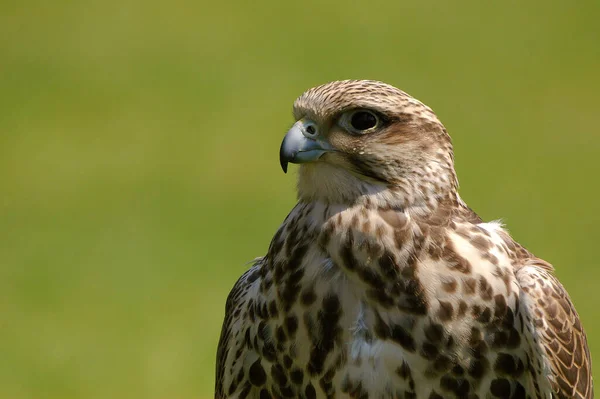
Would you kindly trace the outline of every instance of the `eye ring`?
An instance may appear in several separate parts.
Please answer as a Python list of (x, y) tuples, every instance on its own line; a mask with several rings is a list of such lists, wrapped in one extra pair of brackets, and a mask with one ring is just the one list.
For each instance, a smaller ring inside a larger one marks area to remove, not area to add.
[(344, 113), (340, 119), (340, 124), (349, 131), (356, 134), (363, 134), (378, 128), (381, 124), (381, 117), (375, 112), (365, 109), (357, 109)]

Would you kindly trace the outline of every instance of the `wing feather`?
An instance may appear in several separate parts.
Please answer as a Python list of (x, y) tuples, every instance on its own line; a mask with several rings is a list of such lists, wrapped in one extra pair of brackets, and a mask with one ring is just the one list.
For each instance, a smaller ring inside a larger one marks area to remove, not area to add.
[[(591, 359), (586, 337), (579, 317), (566, 291), (552, 272), (552, 267), (547, 263), (541, 260), (536, 259), (517, 271), (517, 278), (521, 287), (521, 302), (524, 307), (526, 317), (532, 323), (533, 331), (533, 353), (539, 353), (543, 359), (534, 359), (533, 366), (544, 363), (549, 370), (546, 374), (553, 392), (553, 398), (560, 399), (593, 399), (593, 384), (591, 370)], [(538, 385), (543, 385), (546, 381), (541, 381)]]
[(255, 265), (244, 273), (238, 280), (230, 292), (227, 299), (225, 309), (225, 315), (217, 351), (216, 368), (215, 393), (215, 398), (221, 399), (230, 396), (230, 390), (235, 390), (234, 385), (242, 381), (232, 382), (232, 375), (236, 360), (241, 355), (240, 351), (244, 350), (246, 346), (244, 341), (236, 338), (240, 338), (239, 331), (243, 330), (245, 325), (244, 321), (248, 313), (249, 302), (252, 296), (253, 292), (252, 288), (260, 282), (260, 267), (261, 259), (259, 259)]

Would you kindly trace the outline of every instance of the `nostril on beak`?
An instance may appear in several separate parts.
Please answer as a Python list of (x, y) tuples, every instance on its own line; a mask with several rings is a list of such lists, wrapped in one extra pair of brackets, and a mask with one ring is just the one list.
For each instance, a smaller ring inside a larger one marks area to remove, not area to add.
[(316, 124), (311, 121), (307, 123), (305, 123), (302, 127), (302, 131), (304, 136), (308, 138), (314, 139), (318, 134), (318, 128)]

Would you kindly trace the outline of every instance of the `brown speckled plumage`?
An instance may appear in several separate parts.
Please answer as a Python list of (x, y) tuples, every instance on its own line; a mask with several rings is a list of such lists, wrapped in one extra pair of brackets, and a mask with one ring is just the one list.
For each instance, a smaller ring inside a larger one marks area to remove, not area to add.
[[(310, 89), (296, 100), (293, 111), (300, 127), (312, 125), (301, 140), (324, 148), (309, 160), (293, 158), (290, 162), (299, 162), (298, 201), (273, 238), (267, 254), (240, 278), (229, 295), (217, 357), (216, 398), (561, 398), (593, 399), (590, 355), (581, 322), (566, 292), (553, 274), (552, 266), (531, 254), (511, 238), (498, 222), (484, 223), (459, 197), (450, 137), (431, 109), (396, 88), (376, 81), (338, 81)], [(370, 129), (356, 129), (352, 117), (357, 110), (368, 110), (378, 123)]]

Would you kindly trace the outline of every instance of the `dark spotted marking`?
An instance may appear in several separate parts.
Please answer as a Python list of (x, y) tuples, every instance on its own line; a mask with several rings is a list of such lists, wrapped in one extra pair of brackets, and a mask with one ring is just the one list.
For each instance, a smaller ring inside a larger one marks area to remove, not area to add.
[(442, 257), (447, 263), (447, 267), (465, 274), (470, 274), (472, 269), (470, 262), (455, 252), (452, 245), (450, 241), (447, 246), (443, 249)]
[(433, 364), (433, 367), (436, 372), (441, 373), (449, 371), (453, 366), (454, 365), (454, 361), (449, 357), (445, 355), (441, 354), (437, 356)]
[(290, 356), (286, 354), (283, 358), (283, 362), (286, 369), (290, 369), (293, 363), (293, 361)]
[(385, 284), (383, 280), (379, 274), (375, 272), (372, 268), (368, 267), (362, 267), (358, 269), (357, 273), (360, 279), (374, 289), (381, 290)]
[(487, 260), (495, 266), (497, 266), (499, 265), (499, 261), (497, 257), (494, 255), (488, 252), (487, 252), (482, 255), (482, 258)]
[(270, 318), (277, 318), (278, 314), (278, 310), (276, 301), (274, 300), (270, 302), (268, 306), (268, 311)]
[(282, 277), (282, 281), (280, 281), (279, 286), (284, 288), (277, 290), (285, 311), (288, 312), (296, 301), (297, 298), (301, 289), (300, 282), (304, 274), (304, 268), (299, 268), (301, 260), (306, 252), (307, 248), (307, 245), (300, 245), (294, 251), (292, 257), (288, 262), (285, 274), (286, 278)]
[(283, 326), (279, 326), (276, 328), (276, 332), (275, 337), (278, 343), (285, 343), (285, 342), (287, 339), (287, 337), (284, 331)]
[(396, 374), (405, 380), (411, 378), (411, 371), (410, 367), (406, 361), (402, 361), (402, 364), (396, 370)]
[(460, 300), (457, 314), (458, 314), (459, 317), (461, 317), (465, 315), (468, 308), (468, 307), (467, 303), (463, 300)]
[(425, 336), (430, 342), (435, 343), (440, 343), (444, 340), (445, 336), (444, 330), (442, 326), (436, 323), (432, 323), (425, 327)]
[(488, 372), (489, 368), (489, 361), (484, 357), (480, 357), (482, 358), (474, 359), (470, 362), (468, 370), (468, 374), (472, 377), (476, 379), (480, 379)]
[(388, 182), (385, 175), (379, 173), (378, 168), (371, 164), (367, 161), (357, 156), (351, 154), (347, 154), (346, 158), (355, 169), (359, 173), (363, 175), (371, 178), (378, 181), (386, 183)]
[(229, 395), (231, 396), (235, 391), (237, 388), (237, 381), (235, 380), (233, 380), (230, 385), (229, 387), (228, 394)]
[(390, 252), (386, 251), (380, 258), (378, 263), (381, 270), (386, 278), (391, 279), (395, 279), (398, 274), (398, 269), (395, 262), (394, 257)]
[(456, 366), (455, 364), (451, 371), (455, 376), (463, 376), (465, 372), (463, 367), (457, 364)]
[(442, 321), (447, 321), (452, 320), (454, 311), (452, 304), (449, 302), (443, 301), (439, 301), (440, 307), (437, 313), (437, 315), (440, 319)]
[(434, 359), (438, 356), (439, 352), (438, 347), (429, 342), (424, 342), (421, 348), (420, 352), (421, 356), (429, 360), (433, 360)]
[(282, 396), (286, 398), (292, 398), (295, 396), (294, 392), (289, 385), (287, 385), (283, 387), (279, 387), (279, 391), (281, 395)]
[(282, 366), (278, 364), (273, 364), (271, 368), (271, 376), (274, 382), (275, 383), (281, 387), (287, 385), (287, 377), (284, 370)]
[[(494, 317), (499, 319), (504, 317), (507, 313), (508, 309), (505, 297), (499, 294), (494, 296), (495, 309), (494, 310)], [(511, 315), (512, 317), (512, 312)]]
[(290, 379), (293, 383), (297, 385), (301, 385), (303, 381), (304, 377), (304, 374), (302, 370), (300, 369), (295, 369), (290, 372)]
[(304, 306), (308, 306), (314, 303), (317, 297), (316, 296), (314, 289), (312, 287), (308, 287), (302, 292), (301, 297), (301, 302)]
[(268, 250), (269, 257), (272, 258), (281, 251), (281, 249), (284, 243), (284, 239), (282, 239), (283, 230), (285, 230), (283, 228), (279, 228), (273, 238), (270, 244), (270, 248)]
[(446, 292), (450, 293), (454, 293), (456, 291), (457, 287), (457, 282), (454, 278), (450, 277), (449, 276), (446, 280), (442, 281), (442, 289)]
[(496, 361), (494, 365), (494, 371), (499, 374), (506, 375), (516, 378), (520, 377), (523, 373), (525, 369), (525, 366), (522, 360), (519, 358), (506, 353), (499, 353), (497, 357)]
[(502, 398), (509, 398), (511, 390), (510, 382), (506, 379), (498, 378), (493, 380), (492, 381), (490, 387), (490, 391), (495, 397)]
[(391, 326), (390, 337), (391, 339), (399, 344), (405, 349), (410, 352), (415, 352), (415, 343), (412, 335), (407, 332), (402, 326), (396, 324)]
[(526, 399), (526, 394), (524, 386), (518, 382), (516, 382), (516, 384), (514, 392), (512, 396), (511, 395), (511, 399)]
[(480, 323), (485, 324), (489, 323), (491, 320), (492, 314), (491, 309), (486, 307), (486, 308), (483, 309), (477, 318), (477, 322), (478, 320)]
[(405, 282), (405, 286), (403, 292), (397, 304), (398, 308), (410, 314), (417, 315), (426, 315), (428, 310), (423, 288), (417, 280), (413, 279), (410, 279)]
[(316, 391), (312, 384), (310, 383), (306, 386), (305, 391), (305, 397), (308, 399), (316, 399)]
[(346, 241), (345, 245), (342, 246), (340, 253), (340, 257), (342, 261), (345, 268), (351, 271), (356, 269), (359, 267), (358, 262), (354, 256), (353, 251), (353, 247), (354, 243), (352, 231), (348, 231), (348, 237)]
[(486, 252), (487, 251), (492, 247), (492, 243), (486, 238), (483, 236), (479, 235), (475, 235), (470, 239), (470, 243), (476, 248), (482, 252)]
[(335, 390), (331, 381), (327, 381), (325, 378), (321, 378), (319, 381), (320, 386), (327, 396), (328, 397), (332, 396)]
[(440, 386), (443, 390), (454, 393), (456, 395), (461, 398), (464, 398), (470, 391), (470, 385), (469, 381), (463, 378), (455, 378), (449, 375), (444, 375), (440, 380)]
[(493, 291), (493, 289), (485, 277), (481, 276), (480, 275), (479, 282), (480, 290), (480, 294), (481, 298), (487, 301), (492, 299)]
[(471, 313), (473, 317), (473, 318), (477, 319), (481, 315), (482, 309), (480, 305), (474, 305), (471, 309)]
[(468, 342), (471, 349), (475, 358), (479, 359), (483, 357), (487, 351), (487, 345), (483, 338), (482, 332), (476, 327), (472, 327)]
[(248, 382), (246, 382), (243, 386), (243, 387), (238, 396), (238, 398), (243, 399), (247, 398), (247, 396), (249, 393), (252, 387), (250, 383)]
[(276, 359), (276, 352), (275, 348), (271, 342), (267, 341), (263, 341), (263, 345), (261, 353), (264, 358), (270, 362), (274, 362)]
[(317, 316), (320, 334), (314, 342), (310, 354), (308, 369), (311, 375), (322, 374), (325, 360), (332, 350), (341, 333), (340, 328), (338, 324), (342, 314), (341, 305), (337, 296), (333, 295), (328, 295), (323, 300), (322, 307)]
[(391, 308), (394, 304), (394, 301), (391, 296), (386, 293), (383, 289), (369, 289), (366, 293), (368, 298), (376, 302), (384, 308), (387, 309)]
[(508, 338), (506, 343), (506, 347), (510, 349), (514, 349), (518, 347), (520, 344), (521, 340), (521, 336), (519, 332), (515, 329), (511, 327), (508, 333)]
[(446, 344), (446, 349), (450, 349), (454, 348), (455, 342), (454, 337), (451, 335), (449, 335)]
[(325, 250), (330, 240), (335, 228), (333, 224), (329, 223), (325, 225), (325, 226), (321, 231), (318, 238), (318, 243), (321, 249)]
[(491, 336), (491, 344), (492, 348), (497, 349), (501, 349), (506, 347), (508, 342), (508, 335), (507, 331), (501, 330), (499, 330), (494, 332)]
[(292, 314), (285, 318), (284, 324), (288, 334), (291, 338), (293, 338), (297, 330), (298, 326), (298, 320), (296, 316)]
[(464, 293), (468, 295), (472, 295), (475, 294), (476, 288), (477, 283), (475, 279), (471, 277), (470, 277), (463, 279), (463, 289)]
[[(414, 392), (404, 391), (404, 396), (402, 396), (406, 399), (416, 399), (416, 393)], [(401, 397), (402, 391), (398, 391), (397, 397)]]

